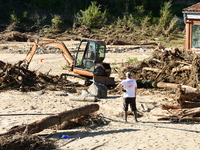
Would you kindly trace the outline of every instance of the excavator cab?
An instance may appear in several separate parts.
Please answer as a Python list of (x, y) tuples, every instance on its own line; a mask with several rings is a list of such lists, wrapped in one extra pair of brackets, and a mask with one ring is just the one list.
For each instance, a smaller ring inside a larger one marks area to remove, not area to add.
[[(73, 71), (76, 73), (87, 76), (91, 76), (91, 77), (95, 75), (98, 76), (110, 76), (111, 70), (110, 65), (106, 63), (102, 63), (105, 58), (106, 49), (106, 45), (105, 42), (97, 40), (86, 39), (82, 39), (78, 48), (77, 54), (76, 55), (74, 67)], [(76, 71), (79, 70), (79, 72)]]

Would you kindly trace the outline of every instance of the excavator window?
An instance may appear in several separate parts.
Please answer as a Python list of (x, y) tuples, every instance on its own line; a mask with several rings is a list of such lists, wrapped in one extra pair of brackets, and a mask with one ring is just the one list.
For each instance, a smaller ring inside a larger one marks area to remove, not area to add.
[(75, 66), (78, 67), (88, 70), (92, 71), (94, 70), (97, 52), (97, 46), (96, 42), (92, 41), (89, 41), (85, 40), (87, 41), (82, 41), (80, 46), (79, 47), (78, 53), (77, 53)]
[(87, 42), (81, 42), (81, 45), (79, 47), (75, 62), (75, 66), (78, 67), (83, 68), (82, 59), (83, 61), (84, 54), (87, 46)]
[(105, 57), (105, 52), (106, 48), (104, 44), (100, 43), (96, 42), (98, 41), (89, 40), (85, 39), (86, 40), (81, 41), (81, 43), (80, 43), (77, 55), (76, 54), (75, 67), (76, 67), (91, 71), (94, 71), (95, 65), (97, 63), (102, 63)]
[(85, 68), (86, 69), (91, 70), (89, 71), (93, 71), (95, 66), (96, 54), (96, 43), (92, 41), (89, 41), (87, 45), (83, 61), (83, 65)]

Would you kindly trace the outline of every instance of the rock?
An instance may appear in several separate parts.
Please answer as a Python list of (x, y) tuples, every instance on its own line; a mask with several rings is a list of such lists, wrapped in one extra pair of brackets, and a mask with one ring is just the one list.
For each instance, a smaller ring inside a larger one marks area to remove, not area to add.
[(95, 96), (99, 98), (103, 98), (107, 97), (107, 87), (105, 85), (96, 83), (92, 83), (94, 84), (91, 84), (88, 90), (88, 91), (90, 94)]

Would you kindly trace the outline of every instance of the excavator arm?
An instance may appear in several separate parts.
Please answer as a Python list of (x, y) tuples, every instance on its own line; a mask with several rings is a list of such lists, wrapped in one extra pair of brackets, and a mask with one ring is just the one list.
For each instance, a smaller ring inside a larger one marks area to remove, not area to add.
[[(62, 55), (66, 61), (67, 65), (69, 66), (69, 70), (71, 71), (73, 70), (74, 60), (71, 54), (68, 49), (63, 42), (53, 39), (36, 39), (33, 45), (30, 49), (26, 57), (24, 61), (23, 59), (23, 63), (22, 65), (26, 67), (27, 69), (29, 65), (38, 47), (45, 47), (45, 46), (57, 48), (61, 50), (62, 51)], [(43, 43), (38, 43), (40, 42), (45, 42)]]
[[(80, 43), (79, 47), (77, 51), (76, 58), (73, 58), (73, 57), (64, 43), (58, 40), (54, 39), (36, 39), (33, 45), (30, 49), (26, 56), (26, 57), (22, 62), (21, 66), (22, 66), (27, 69), (28, 69), (30, 63), (35, 53), (39, 47), (52, 47), (60, 49), (62, 51), (62, 55), (66, 61), (67, 64), (69, 68), (68, 69), (69, 71), (73, 71), (74, 73), (85, 77), (90, 78), (92, 77), (94, 82), (96, 82), (101, 83), (107, 85), (114, 85), (114, 78), (110, 77), (111, 69), (110, 64), (102, 62), (104, 61), (105, 55), (106, 46), (105, 42), (97, 40), (87, 39), (82, 39)], [(90, 54), (91, 51), (95, 52), (94, 53), (93, 58), (88, 57), (86, 58), (87, 54)], [(93, 50), (89, 49), (93, 47)], [(92, 65), (92, 70), (91, 68)]]

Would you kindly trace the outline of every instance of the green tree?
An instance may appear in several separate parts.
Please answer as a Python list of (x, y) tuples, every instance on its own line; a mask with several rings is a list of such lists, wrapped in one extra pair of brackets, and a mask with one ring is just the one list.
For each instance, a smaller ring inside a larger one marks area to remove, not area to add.
[(91, 2), (91, 4), (85, 11), (81, 10), (80, 12), (81, 14), (78, 18), (78, 20), (81, 25), (85, 25), (91, 27), (97, 28), (102, 26), (106, 21), (106, 10), (102, 12), (101, 9), (101, 4), (97, 5), (97, 2)]

